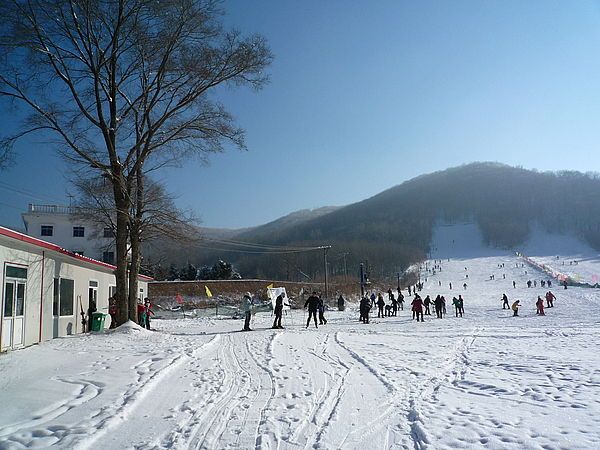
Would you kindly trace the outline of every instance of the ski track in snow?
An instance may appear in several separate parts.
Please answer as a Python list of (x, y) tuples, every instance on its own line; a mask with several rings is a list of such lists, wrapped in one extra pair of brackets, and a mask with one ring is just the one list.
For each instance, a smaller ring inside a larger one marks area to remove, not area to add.
[[(57, 340), (0, 356), (0, 369), (5, 377), (0, 384), (0, 449), (43, 447), (69, 448), (200, 449), (410, 449), (420, 450), (472, 448), (533, 449), (539, 450), (600, 448), (600, 357), (597, 351), (600, 328), (598, 291), (584, 288), (552, 289), (558, 299), (545, 317), (536, 317), (533, 302), (547, 289), (526, 289), (526, 280), (545, 276), (529, 267), (521, 268), (517, 256), (498, 254), (486, 258), (480, 251), (473, 258), (442, 261), (443, 270), (433, 275), (424, 271), (425, 295), (445, 294), (448, 304), (457, 293), (465, 295), (465, 317), (455, 318), (451, 307), (443, 320), (427, 316), (424, 323), (411, 322), (409, 307), (392, 318), (376, 319), (370, 324), (358, 324), (356, 306), (351, 304), (346, 312), (330, 312), (328, 325), (305, 329), (301, 313), (294, 311), (285, 318), (286, 330), (270, 330), (270, 314), (256, 315), (255, 332), (238, 333), (239, 320), (155, 320), (157, 333), (86, 335)], [(522, 299), (521, 318), (501, 309), (500, 295)], [(448, 281), (461, 288), (450, 291)]]

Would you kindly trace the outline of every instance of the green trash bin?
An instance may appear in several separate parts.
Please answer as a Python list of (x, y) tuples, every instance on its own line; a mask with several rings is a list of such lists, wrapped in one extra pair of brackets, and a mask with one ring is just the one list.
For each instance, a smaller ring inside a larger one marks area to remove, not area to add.
[(106, 314), (95, 312), (96, 313), (92, 313), (91, 326), (91, 331), (101, 331), (104, 329), (104, 325)]

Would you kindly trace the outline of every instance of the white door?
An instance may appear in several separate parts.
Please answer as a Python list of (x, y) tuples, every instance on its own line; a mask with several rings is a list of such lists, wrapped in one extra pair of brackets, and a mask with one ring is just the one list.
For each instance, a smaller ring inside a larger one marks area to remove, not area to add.
[(2, 350), (9, 348), (16, 348), (24, 345), (24, 309), (25, 303), (26, 285), (24, 281), (6, 279), (4, 290), (4, 303), (2, 313)]

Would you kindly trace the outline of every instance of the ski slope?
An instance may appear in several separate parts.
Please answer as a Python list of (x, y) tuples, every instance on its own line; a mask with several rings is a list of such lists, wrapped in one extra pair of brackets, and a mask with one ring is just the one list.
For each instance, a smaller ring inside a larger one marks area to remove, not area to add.
[[(475, 234), (460, 227), (447, 227), (435, 236), (443, 270), (433, 275), (423, 270), (424, 289), (421, 296), (444, 294), (449, 306), (453, 295), (462, 294), (465, 300), (465, 317), (456, 319), (450, 306), (444, 320), (425, 315), (425, 323), (413, 322), (407, 309), (392, 318), (372, 319), (370, 324), (360, 324), (355, 304), (345, 312), (329, 311), (327, 325), (305, 329), (303, 311), (294, 311), (283, 319), (286, 330), (272, 330), (270, 313), (257, 314), (253, 320), (254, 332), (241, 333), (242, 321), (207, 319), (154, 320), (152, 333), (131, 324), (101, 335), (73, 336), (0, 356), (0, 449), (33, 447), (135, 449), (193, 448), (284, 449), (443, 449), (472, 448), (520, 449), (600, 449), (600, 357), (596, 348), (600, 333), (600, 297), (596, 289), (552, 287), (557, 299), (544, 317), (535, 315), (535, 299), (548, 289), (526, 287), (526, 280), (547, 278), (511, 254), (493, 250), (486, 255)], [(523, 307), (518, 318), (502, 308), (500, 298), (505, 291), (511, 301), (521, 299)], [(462, 238), (459, 251), (451, 251)]]

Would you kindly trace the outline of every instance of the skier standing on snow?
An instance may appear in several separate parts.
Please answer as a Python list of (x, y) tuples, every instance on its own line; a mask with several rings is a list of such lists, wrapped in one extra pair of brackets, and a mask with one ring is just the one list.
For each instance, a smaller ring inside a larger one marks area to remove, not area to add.
[(453, 297), (452, 302), (452, 303), (455, 308), (455, 313), (456, 317), (459, 317), (459, 313), (461, 318), (462, 316), (462, 314), (460, 312), (460, 304), (459, 300), (455, 297)]
[(327, 320), (325, 319), (324, 314), (325, 306), (323, 301), (319, 295), (318, 314), (319, 312), (319, 324), (322, 325), (327, 324)]
[(308, 328), (312, 317), (314, 317), (315, 328), (318, 328), (317, 321), (317, 312), (319, 307), (320, 299), (318, 296), (316, 291), (313, 291), (311, 297), (310, 295), (305, 303), (304, 308), (308, 308), (308, 319), (306, 324), (306, 328)]
[(430, 308), (431, 303), (432, 303), (429, 295), (427, 295), (423, 302), (424, 306), (425, 306), (425, 310), (424, 314), (427, 315), (431, 315)]
[(518, 311), (520, 306), (520, 302), (521, 301), (517, 300), (512, 304), (511, 308), (513, 311), (513, 317), (516, 316), (518, 316)]
[(391, 295), (392, 309), (392, 316), (397, 316), (398, 304), (398, 302), (393, 294)]
[(553, 302), (556, 298), (554, 294), (550, 291), (548, 291), (545, 296), (546, 298), (547, 306), (548, 308), (552, 308), (553, 306)]
[(145, 323), (145, 328), (150, 331), (150, 316), (155, 314), (154, 313), (151, 308), (152, 308), (152, 306), (148, 298), (145, 298), (144, 303)]
[(412, 302), (411, 302), (413, 314), (413, 320), (416, 316), (417, 322), (419, 322), (419, 316), (422, 323), (423, 321), (424, 323), (423, 312), (423, 302), (419, 295), (415, 295), (415, 296)]
[(365, 296), (361, 299), (360, 304), (360, 318), (359, 320), (363, 322), (368, 324), (369, 322), (369, 312), (371, 307), (371, 303), (370, 299), (366, 296)]
[(384, 312), (384, 310), (385, 302), (381, 293), (379, 293), (377, 298), (377, 302), (376, 304), (378, 308), (378, 318), (383, 317), (385, 317)]
[(337, 300), (338, 310), (340, 311), (344, 311), (345, 309), (345, 301), (341, 293)]
[(502, 297), (503, 305), (502, 304), (503, 309), (510, 309), (510, 307), (507, 295), (504, 293)]
[(252, 297), (250, 292), (246, 292), (243, 298), (242, 303), (242, 309), (245, 315), (245, 319), (243, 331), (253, 331), (250, 327), (250, 323), (252, 312)]
[(513, 283), (513, 288), (516, 288), (516, 282), (515, 281), (511, 282)]
[(458, 298), (459, 303), (459, 307), (460, 317), (462, 317), (464, 313), (464, 300), (460, 294)]
[(442, 318), (443, 304), (442, 297), (439, 295), (438, 294), (434, 302), (435, 306), (435, 309), (437, 318)]
[[(282, 293), (276, 297), (274, 312), (275, 317), (272, 328), (275, 329), (284, 329), (281, 323), (284, 303), (284, 297), (286, 296)], [(289, 306), (287, 303), (285, 306)]]
[(537, 311), (536, 309), (536, 314), (539, 315), (545, 315), (544, 310), (544, 303), (542, 298), (540, 297), (542, 296), (538, 296), (536, 303)]
[(404, 295), (400, 292), (399, 293), (398, 300), (400, 307), (401, 310), (403, 310), (404, 299)]

